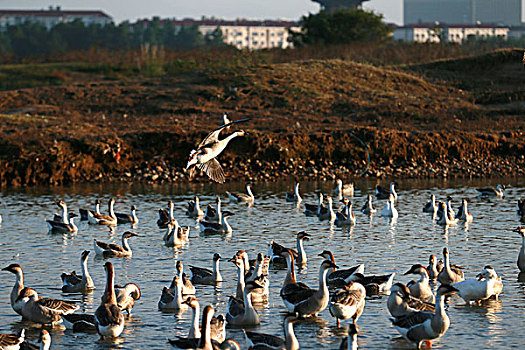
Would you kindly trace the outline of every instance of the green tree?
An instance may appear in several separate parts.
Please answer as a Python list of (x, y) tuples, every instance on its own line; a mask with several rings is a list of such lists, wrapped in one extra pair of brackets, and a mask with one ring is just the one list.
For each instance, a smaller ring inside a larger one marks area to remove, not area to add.
[(390, 40), (393, 27), (383, 22), (383, 16), (370, 11), (359, 9), (342, 9), (335, 11), (322, 11), (317, 14), (310, 14), (307, 16), (303, 16), (300, 22), (303, 28), (302, 33), (292, 33), (293, 40), (295, 45), (326, 44), (346, 44), (354, 42), (379, 41)]

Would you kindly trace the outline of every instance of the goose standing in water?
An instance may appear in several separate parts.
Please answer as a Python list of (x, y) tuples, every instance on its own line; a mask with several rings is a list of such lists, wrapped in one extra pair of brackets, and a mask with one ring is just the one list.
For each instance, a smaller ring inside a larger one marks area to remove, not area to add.
[(157, 221), (157, 225), (161, 228), (165, 228), (175, 219), (174, 214), (174, 205), (173, 201), (170, 200), (168, 203), (168, 209), (159, 209), (159, 217)]
[(430, 280), (428, 270), (423, 266), (419, 264), (415, 264), (403, 275), (414, 274), (420, 275), (420, 279), (417, 281), (412, 281), (407, 284), (411, 295), (426, 302), (435, 303), (435, 298), (429, 283)]
[(450, 321), (445, 310), (445, 296), (457, 291), (457, 289), (448, 285), (443, 285), (438, 288), (437, 293), (436, 311), (434, 314), (424, 311), (413, 312), (405, 316), (392, 319), (392, 323), (401, 335), (408, 341), (417, 344), (418, 348), (421, 348), (421, 343), (426, 342), (431, 346), (430, 340), (431, 341), (444, 335), (450, 326)]
[(478, 192), (480, 196), (494, 196), (498, 197), (503, 198), (505, 193), (505, 186), (499, 184), (494, 188), (480, 188), (476, 189)]
[[(522, 243), (520, 251), (518, 255), (517, 265), (521, 273), (525, 272), (525, 226), (521, 226), (516, 229), (513, 231), (520, 234), (522, 238)], [(22, 280), (22, 285), (23, 283), (23, 278)]]
[(373, 198), (371, 194), (369, 194), (367, 200), (361, 209), (361, 212), (365, 214), (369, 214), (370, 215), (376, 212), (376, 209), (374, 208), (372, 198)]
[(304, 204), (305, 208), (304, 212), (306, 216), (317, 216), (324, 207), (323, 206), (323, 195), (322, 193), (318, 193), (318, 204), (316, 205), (306, 203)]
[(224, 172), (220, 164), (216, 158), (226, 147), (230, 141), (237, 137), (248, 135), (245, 131), (241, 130), (233, 133), (227, 137), (219, 141), (219, 135), (224, 128), (230, 126), (235, 123), (241, 123), (249, 120), (249, 118), (231, 122), (231, 123), (223, 125), (213, 131), (198, 145), (197, 150), (191, 150), (186, 169), (190, 170), (190, 177), (192, 177), (196, 167), (197, 168), (206, 173), (210, 179), (219, 183), (224, 183), (225, 179)]
[(395, 185), (397, 185), (397, 181), (392, 181), (389, 189), (387, 189), (379, 185), (376, 186), (376, 198), (379, 199), (388, 199), (391, 194), (396, 201), (398, 197), (396, 190), (395, 192)]
[(106, 262), (104, 266), (106, 274), (106, 282), (105, 291), (101, 299), (101, 303), (95, 312), (95, 324), (97, 331), (102, 338), (114, 338), (120, 336), (124, 328), (125, 321), (124, 316), (118, 305), (114, 287), (114, 271), (113, 266), (110, 262)]
[(343, 339), (340, 345), (339, 350), (357, 350), (358, 348), (357, 334), (358, 334), (357, 328), (354, 324), (350, 324), (348, 330), (348, 336)]
[(391, 315), (395, 318), (404, 316), (413, 312), (422, 311), (428, 311), (433, 313), (435, 312), (435, 308), (434, 304), (429, 303), (422, 300), (411, 295), (410, 291), (407, 286), (402, 283), (398, 282), (392, 286), (390, 294), (387, 301), (387, 307)]
[(501, 279), (490, 265), (484, 267), (482, 272), (472, 279), (467, 279), (463, 281), (452, 284), (458, 291), (458, 293), (465, 302), (469, 304), (477, 302), (478, 303), (493, 296), (497, 299), (503, 288), (503, 285)]
[(192, 283), (190, 279), (188, 279), (186, 274), (183, 272), (184, 268), (183, 262), (179, 260), (176, 264), (176, 272), (178, 277), (179, 275), (182, 280), (183, 284), (182, 293), (184, 295), (194, 295), (196, 292), (196, 290)]
[[(88, 212), (91, 210), (85, 209), (79, 209), (80, 219), (81, 220), (86, 221), (84, 220), (88, 220)], [(101, 214), (100, 209), (100, 201), (101, 200), (97, 199), (95, 201), (94, 211), (91, 213), (95, 213), (99, 215)]]
[(70, 274), (62, 273), (61, 278), (63, 283), (62, 290), (64, 292), (70, 293), (79, 292), (92, 292), (95, 288), (95, 286), (87, 268), (87, 264), (88, 256), (90, 252), (86, 250), (82, 252), (81, 257), (81, 267), (82, 275), (78, 276), (74, 271)]
[(336, 214), (336, 218), (334, 222), (335, 225), (339, 227), (342, 226), (356, 225), (356, 218), (352, 210), (352, 204), (348, 198), (344, 198), (343, 200), (344, 204), (343, 212), (337, 212)]
[(246, 342), (246, 347), (249, 349), (276, 349), (299, 350), (300, 346), (293, 329), (293, 323), (298, 319), (292, 315), (288, 315), (284, 318), (283, 325), (285, 337), (284, 339), (273, 335), (266, 334), (247, 331), (244, 331)]
[[(335, 269), (327, 275), (327, 284), (330, 286), (338, 286), (343, 287), (347, 285), (351, 280), (351, 276), (355, 273), (359, 273), (364, 274), (364, 265), (360, 264), (347, 269)], [(335, 259), (332, 252), (327, 250), (325, 250), (320, 254), (324, 259), (332, 261), (335, 265)]]
[(454, 269), (451, 267), (448, 248), (445, 247), (443, 250), (444, 262), (444, 267), (439, 273), (437, 278), (439, 282), (445, 285), (450, 285), (453, 283), (459, 282), (464, 280), (464, 275), (462, 269)]
[(195, 195), (194, 200), (192, 200), (188, 203), (188, 207), (186, 213), (187, 216), (193, 218), (199, 218), (204, 216), (204, 211), (200, 208), (199, 197)]
[(141, 291), (139, 287), (134, 283), (127, 283), (125, 286), (117, 285), (114, 286), (115, 294), (117, 299), (117, 303), (122, 312), (127, 312), (128, 315), (131, 315), (131, 311), (135, 305), (135, 301), (139, 300), (141, 297)]
[(436, 202), (435, 195), (433, 194), (431, 194), (430, 199), (425, 205), (423, 208), (423, 212), (428, 213), (432, 213), (430, 214), (436, 215), (438, 210), (438, 206)]
[(115, 214), (114, 209), (115, 200), (116, 199), (112, 198), (109, 200), (108, 207), (108, 211), (109, 215), (99, 214), (88, 211), (88, 221), (90, 224), (107, 225), (117, 225), (118, 220)]
[(61, 216), (54, 215), (56, 216), (51, 220), (46, 220), (50, 231), (66, 233), (74, 233), (78, 232), (78, 228), (74, 222), (74, 214), (69, 215), (68, 212), (66, 203), (63, 201), (61, 201), (56, 204), (61, 208)]
[(215, 284), (219, 283), (223, 281), (222, 275), (220, 274), (219, 267), (219, 262), (221, 258), (220, 254), (215, 253), (213, 257), (213, 271), (206, 268), (198, 267), (190, 265), (189, 266), (191, 274), (191, 281), (195, 284)]
[(125, 231), (122, 236), (122, 245), (111, 244), (94, 240), (94, 249), (96, 254), (105, 257), (103, 258), (120, 257), (132, 257), (132, 251), (128, 243), (128, 239), (139, 235), (129, 231)]
[(303, 283), (290, 283), (281, 289), (280, 295), (289, 312), (298, 313), (299, 317), (303, 317), (316, 316), (328, 306), (329, 300), (329, 295), (326, 277), (331, 268), (338, 268), (331, 260), (324, 260), (319, 269), (319, 289), (312, 289)]
[(338, 290), (331, 296), (330, 301), (329, 310), (331, 315), (336, 318), (338, 328), (340, 325), (340, 320), (344, 320), (352, 318), (354, 326), (363, 312), (365, 305), (366, 290), (365, 290), (364, 286), (356, 282), (350, 282), (342, 289)]
[(245, 284), (244, 290), (243, 301), (232, 296), (231, 295), (228, 305), (228, 310), (226, 316), (227, 323), (233, 326), (238, 326), (247, 327), (259, 325), (260, 321), (259, 315), (252, 305), (251, 296), (253, 290), (264, 288), (255, 281), (250, 281)]
[(117, 218), (117, 223), (119, 224), (123, 224), (127, 223), (136, 224), (139, 222), (138, 218), (136, 215), (136, 209), (135, 205), (131, 206), (130, 214), (118, 213), (114, 213)]
[(455, 218), (466, 223), (472, 222), (473, 221), (473, 217), (469, 211), (468, 210), (467, 201), (468, 200), (464, 199), (462, 201), (462, 205), (460, 206), (456, 215)]
[(236, 192), (230, 192), (226, 191), (227, 194), (231, 202), (240, 203), (240, 202), (244, 202), (249, 204), (253, 204), (255, 199), (253, 194), (251, 190), (251, 185), (249, 184), (247, 185), (246, 186), (247, 194)]
[(394, 205), (395, 201), (394, 200), (394, 196), (390, 195), (388, 200), (383, 209), (381, 212), (381, 216), (390, 218), (394, 219), (398, 218), (398, 212)]
[(299, 189), (299, 182), (296, 182), (294, 188), (294, 192), (286, 192), (286, 201), (289, 202), (294, 202), (299, 203), (302, 201), (302, 197), (300, 196)]
[(318, 214), (319, 220), (328, 220), (331, 222), (335, 220), (336, 218), (336, 214), (334, 210), (333, 211), (333, 206), (332, 197), (330, 196), (326, 196), (327, 201), (328, 203), (328, 207), (326, 208), (322, 208), (320, 209)]
[(65, 301), (47, 298), (41, 298), (35, 290), (26, 286), (21, 292), (19, 296), (19, 299), (23, 300), (22, 316), (29, 321), (36, 323), (54, 325), (58, 324), (62, 322), (61, 316), (63, 315), (72, 313), (79, 309), (79, 306)]
[(343, 199), (344, 196), (354, 197), (354, 184), (352, 183), (347, 184), (343, 185), (342, 179), (338, 179), (337, 181), (337, 185), (336, 190), (337, 191), (339, 200)]

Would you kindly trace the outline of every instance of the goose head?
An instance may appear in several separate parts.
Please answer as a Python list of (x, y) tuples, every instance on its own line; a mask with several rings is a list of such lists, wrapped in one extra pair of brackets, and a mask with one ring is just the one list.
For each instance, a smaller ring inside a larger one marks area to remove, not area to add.
[(436, 265), (436, 256), (433, 254), (431, 254), (429, 258), (429, 264), (432, 266)]
[(81, 261), (83, 261), (87, 259), (89, 254), (90, 254), (90, 251), (86, 250), (82, 252), (81, 255)]
[(127, 231), (123, 233), (122, 238), (123, 239), (128, 239), (136, 236), (140, 236), (139, 235), (130, 231)]
[(199, 303), (197, 298), (193, 296), (194, 297), (188, 297), (185, 301), (184, 299), (183, 304), (185, 304), (192, 308), (193, 309), (195, 309), (199, 307)]
[(14, 274), (21, 273), (22, 271), (22, 269), (20, 265), (18, 264), (10, 264), (10, 265), (2, 269), (2, 270), (10, 272)]
[(325, 259), (321, 265), (321, 267), (323, 270), (327, 270), (333, 268), (338, 268), (338, 266), (330, 260), (327, 259), (326, 261)]
[(335, 259), (333, 253), (331, 251), (325, 250), (323, 252), (318, 255), (324, 258), (324, 259), (329, 260), (335, 263)]
[(525, 226), (519, 226), (519, 227), (513, 230), (513, 232), (517, 232), (518, 233), (523, 237), (525, 237)]
[(391, 293), (396, 293), (402, 297), (406, 297), (406, 296), (410, 295), (410, 291), (406, 285), (400, 282), (396, 282), (391, 288)]
[(302, 231), (297, 234), (297, 239), (305, 241), (308, 241), (309, 240), (311, 236), (305, 231)]
[(213, 257), (213, 260), (214, 262), (219, 260), (221, 259), (221, 255), (219, 253), (215, 253)]
[(404, 273), (404, 275), (413, 274), (419, 274), (426, 273), (428, 276), (428, 271), (426, 267), (425, 267), (420, 264), (414, 264), (408, 271)]
[(186, 169), (190, 170), (194, 168), (197, 164), (199, 161), (199, 156), (204, 152), (201, 150), (192, 150), (190, 153), (189, 159), (187, 164)]

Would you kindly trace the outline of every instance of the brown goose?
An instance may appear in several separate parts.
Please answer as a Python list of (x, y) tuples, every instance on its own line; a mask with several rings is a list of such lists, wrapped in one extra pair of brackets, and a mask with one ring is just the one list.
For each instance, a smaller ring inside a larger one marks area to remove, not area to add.
[(88, 221), (90, 224), (107, 225), (116, 225), (118, 221), (114, 211), (115, 198), (111, 198), (109, 201), (108, 205), (108, 209), (109, 215), (99, 214), (88, 211)]
[(55, 325), (62, 322), (61, 315), (72, 313), (77, 310), (80, 306), (60, 300), (45, 298), (40, 298), (38, 294), (33, 288), (25, 287), (21, 292), (18, 298), (24, 301), (24, 305), (22, 309), (22, 316), (29, 321), (42, 324), (48, 324)]
[(116, 285), (114, 286), (115, 294), (117, 299), (117, 303), (122, 312), (126, 311), (130, 316), (131, 311), (135, 304), (135, 302), (141, 298), (141, 291), (139, 287), (134, 283), (128, 283), (124, 286)]
[(103, 338), (107, 337), (112, 338), (118, 337), (123, 331), (125, 322), (123, 313), (118, 306), (114, 288), (114, 273), (113, 266), (110, 262), (106, 262), (104, 266), (106, 274), (106, 284), (105, 291), (101, 299), (102, 301), (95, 313), (95, 325), (100, 336)]
[(97, 255), (101, 255), (105, 258), (118, 257), (132, 257), (132, 251), (128, 243), (128, 239), (139, 235), (129, 231), (125, 231), (122, 236), (122, 245), (111, 244), (94, 240), (94, 249)]
[(435, 298), (429, 283), (429, 274), (427, 269), (423, 266), (419, 264), (415, 264), (408, 271), (404, 273), (404, 275), (413, 274), (420, 275), (420, 279), (417, 281), (410, 281), (407, 285), (410, 291), (411, 295), (424, 301), (431, 303), (435, 303)]
[(330, 301), (329, 310), (331, 315), (336, 318), (338, 328), (340, 325), (340, 319), (344, 320), (352, 318), (354, 326), (363, 312), (365, 305), (366, 290), (360, 283), (354, 282), (349, 282), (344, 288), (337, 291), (331, 296)]
[(174, 205), (173, 201), (170, 200), (168, 203), (168, 209), (159, 209), (159, 217), (157, 221), (157, 225), (161, 228), (165, 228), (175, 219), (174, 216)]
[[(364, 265), (360, 264), (347, 269), (335, 269), (327, 275), (327, 282), (329, 286), (343, 287), (350, 281), (350, 277), (355, 273), (359, 273), (364, 274)], [(332, 252), (325, 249), (320, 255), (325, 259), (330, 260), (335, 264), (335, 260), (334, 256)]]
[(22, 268), (19, 264), (12, 264), (2, 269), (3, 271), (7, 271), (12, 273), (16, 275), (16, 280), (13, 288), (10, 295), (10, 299), (11, 305), (14, 311), (22, 316), (22, 310), (25, 302), (19, 297), (21, 293), (24, 288), (24, 276)]
[(0, 334), (0, 349), (13, 350), (15, 350), (20, 349), (20, 345), (24, 342), (25, 336), (25, 329), (21, 329), (17, 334)]
[(127, 223), (136, 224), (139, 222), (138, 218), (136, 215), (136, 209), (135, 205), (131, 205), (131, 209), (129, 214), (121, 213), (114, 213), (117, 218), (117, 223), (119, 224), (123, 224)]
[(433, 304), (425, 302), (420, 299), (413, 297), (410, 293), (410, 291), (407, 286), (402, 283), (395, 283), (391, 289), (391, 292), (388, 298), (387, 303), (387, 307), (390, 313), (394, 317), (399, 317), (404, 316), (412, 312), (421, 311), (428, 311), (433, 313), (435, 312), (435, 308)]
[(448, 248), (445, 247), (443, 250), (444, 262), (444, 267), (439, 273), (437, 278), (439, 282), (445, 285), (449, 285), (453, 283), (459, 282), (464, 280), (464, 275), (460, 268), (455, 270), (451, 268), (449, 257), (449, 253)]

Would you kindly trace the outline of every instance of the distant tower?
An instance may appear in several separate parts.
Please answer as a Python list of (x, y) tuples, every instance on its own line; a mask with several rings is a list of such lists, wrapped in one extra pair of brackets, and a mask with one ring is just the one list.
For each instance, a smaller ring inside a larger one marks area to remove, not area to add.
[(333, 11), (339, 9), (343, 9), (356, 8), (361, 7), (362, 3), (370, 0), (311, 0), (320, 4), (322, 9), (329, 11)]

